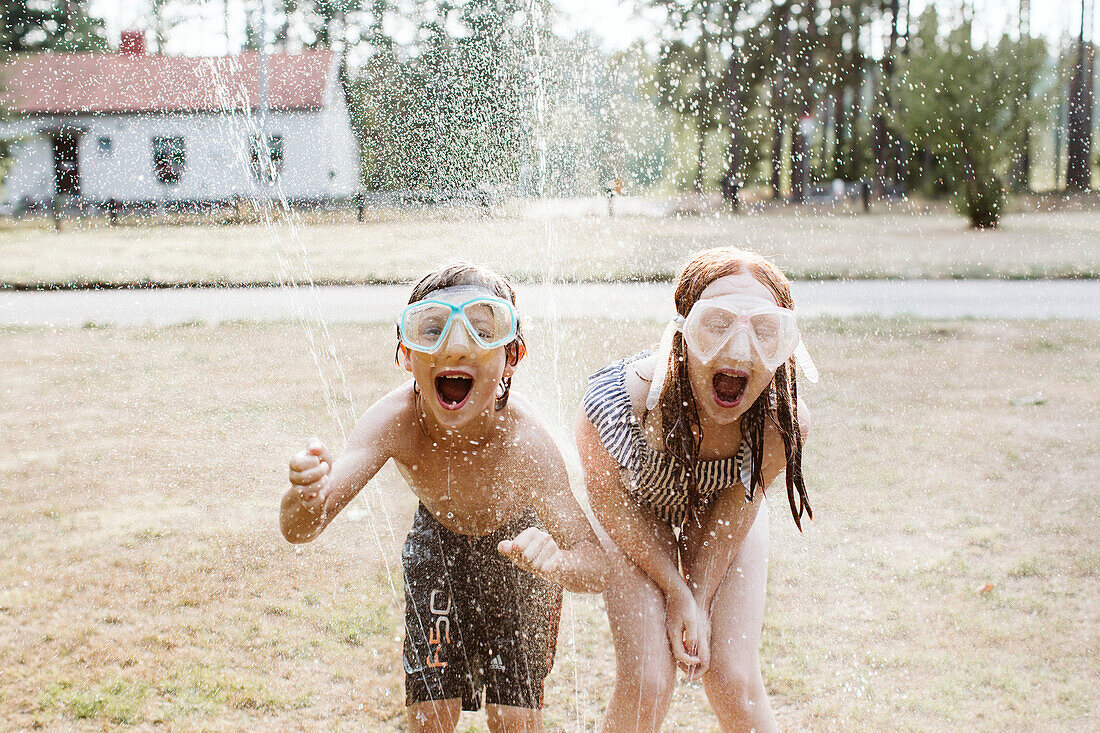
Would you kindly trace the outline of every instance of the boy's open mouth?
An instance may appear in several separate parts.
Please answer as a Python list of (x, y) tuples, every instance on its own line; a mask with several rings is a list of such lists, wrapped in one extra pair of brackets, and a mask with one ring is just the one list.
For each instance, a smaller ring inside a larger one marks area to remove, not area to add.
[(712, 382), (716, 402), (723, 407), (733, 407), (739, 404), (744, 394), (748, 379), (746, 375), (726, 372), (719, 372), (714, 375)]
[(452, 373), (435, 376), (435, 388), (440, 402), (445, 408), (455, 410), (461, 408), (469, 396), (473, 383), (472, 377), (463, 374)]

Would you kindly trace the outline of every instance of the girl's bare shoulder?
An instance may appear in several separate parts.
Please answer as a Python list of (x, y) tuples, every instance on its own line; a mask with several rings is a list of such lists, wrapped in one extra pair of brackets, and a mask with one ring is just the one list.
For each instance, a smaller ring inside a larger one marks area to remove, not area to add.
[(640, 419), (645, 413), (645, 404), (652, 382), (655, 369), (656, 357), (651, 354), (625, 365), (624, 383), (635, 414)]

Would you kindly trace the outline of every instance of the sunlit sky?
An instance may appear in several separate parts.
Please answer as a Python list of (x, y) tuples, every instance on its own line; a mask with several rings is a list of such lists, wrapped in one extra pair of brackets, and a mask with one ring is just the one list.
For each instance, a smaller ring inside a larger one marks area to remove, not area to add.
[[(620, 2), (613, 0), (552, 0), (564, 15), (557, 30), (566, 33), (586, 30), (601, 38), (607, 49), (622, 49), (638, 38), (653, 37), (654, 15), (637, 14), (634, 1)], [(166, 52), (193, 55), (219, 55), (226, 52), (226, 7), (228, 3), (229, 29), (234, 51), (244, 40), (244, 8), (255, 6), (256, 0), (207, 0), (188, 4), (188, 18), (173, 31)], [(1067, 34), (1076, 36), (1080, 27), (1080, 0), (1031, 0), (1031, 23), (1033, 33), (1054, 40)], [(90, 0), (91, 13), (105, 19), (110, 37), (116, 41), (123, 28), (149, 29), (152, 24), (148, 0)], [(1015, 29), (1018, 0), (973, 0), (978, 35), (997, 37), (1005, 29)], [(909, 0), (914, 18), (929, 4), (934, 4), (945, 14), (958, 14), (962, 0)], [(1094, 14), (1092, 38), (1100, 39), (1100, 14)]]

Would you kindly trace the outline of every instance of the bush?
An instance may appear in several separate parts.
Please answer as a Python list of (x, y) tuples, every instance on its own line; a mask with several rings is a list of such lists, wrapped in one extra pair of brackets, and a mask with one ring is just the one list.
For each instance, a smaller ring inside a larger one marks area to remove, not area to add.
[(983, 229), (996, 227), (1007, 206), (1007, 198), (1005, 186), (997, 176), (979, 176), (964, 182), (955, 199), (955, 208), (961, 214), (968, 217), (972, 228)]

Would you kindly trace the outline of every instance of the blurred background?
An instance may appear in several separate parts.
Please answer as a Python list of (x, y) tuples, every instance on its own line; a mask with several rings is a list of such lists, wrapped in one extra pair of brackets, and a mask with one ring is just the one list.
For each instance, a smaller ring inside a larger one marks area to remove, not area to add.
[[(260, 0), (0, 0), (0, 729), (403, 731), (403, 592), (397, 557), (417, 500), (393, 467), (382, 470), (316, 542), (292, 547), (276, 529), (289, 458), (314, 434), (339, 453), (362, 410), (408, 378), (394, 360), (394, 323), (413, 281), (454, 258), (485, 264), (516, 283), (529, 351), (514, 380), (559, 441), (577, 498), (586, 498), (570, 426), (591, 372), (656, 342), (672, 310), (672, 284), (683, 261), (704, 247), (737, 244), (769, 256), (791, 277), (801, 332), (822, 373), (819, 385), (798, 384), (814, 420), (803, 466), (816, 520), (796, 531), (781, 492), (771, 494), (771, 558), (760, 664), (783, 731), (1100, 730), (1100, 450), (1100, 216), (1093, 0)], [(544, 718), (550, 731), (597, 731), (614, 681), (615, 662), (601, 597), (567, 594)], [(719, 730), (699, 683), (678, 685), (665, 729), (705, 733)], [(463, 716), (460, 731), (485, 730), (485, 713)]]
[[(58, 195), (64, 208), (143, 209), (160, 201), (198, 205), (269, 194), (277, 176), (291, 201), (474, 201), (489, 204), (513, 197), (682, 196), (687, 210), (742, 203), (896, 199), (907, 196), (956, 201), (975, 226), (994, 226), (1005, 209), (1007, 196), (1090, 191), (1096, 179), (1093, 103), (1096, 20), (1092, 0), (646, 0), (635, 3), (517, 2), (510, 0), (209, 0), (4, 0), (7, 177), (3, 203), (8, 213), (47, 208)], [(241, 151), (208, 150), (195, 114), (213, 112), (272, 118), (254, 122)], [(322, 141), (312, 169), (299, 161), (302, 138)], [(135, 114), (144, 117), (140, 145), (128, 143)], [(235, 161), (254, 172), (229, 182)], [(149, 119), (179, 128), (158, 135)], [(112, 179), (142, 177), (145, 187)]]

